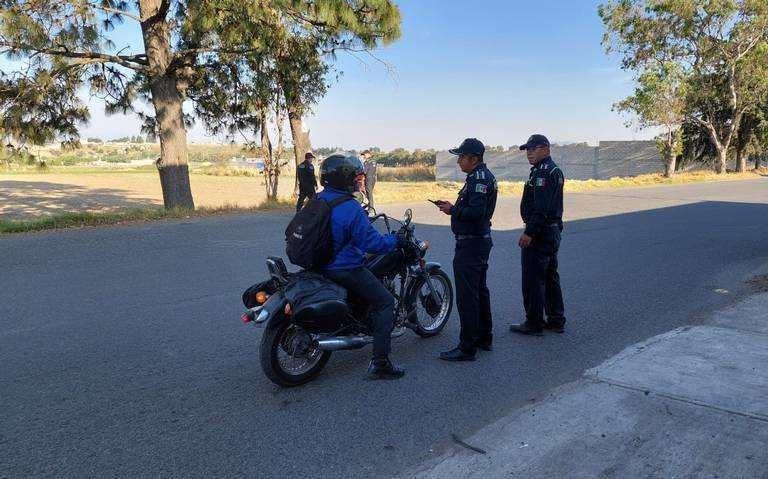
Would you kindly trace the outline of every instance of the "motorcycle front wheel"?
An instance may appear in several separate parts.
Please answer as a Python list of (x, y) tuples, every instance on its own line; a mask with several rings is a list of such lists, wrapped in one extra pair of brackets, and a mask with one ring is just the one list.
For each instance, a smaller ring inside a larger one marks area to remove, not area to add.
[[(440, 333), (447, 323), (451, 313), (453, 304), (453, 289), (451, 281), (447, 274), (441, 270), (430, 272), (426, 279), (422, 279), (414, 285), (413, 293), (414, 309), (412, 320), (414, 324), (414, 331), (421, 337), (433, 337)], [(427, 281), (431, 283), (438, 297), (436, 301), (433, 297)]]
[(297, 386), (309, 382), (318, 376), (330, 358), (331, 352), (321, 350), (314, 346), (312, 337), (300, 327), (288, 321), (282, 321), (278, 324), (268, 326), (261, 340), (260, 353), (260, 361), (263, 372), (274, 383), (283, 387)]

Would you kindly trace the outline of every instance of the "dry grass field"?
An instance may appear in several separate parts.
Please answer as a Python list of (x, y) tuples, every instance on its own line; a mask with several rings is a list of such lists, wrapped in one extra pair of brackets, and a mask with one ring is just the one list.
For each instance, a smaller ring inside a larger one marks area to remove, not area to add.
[[(149, 170), (105, 171), (76, 170), (29, 173), (0, 174), (0, 220), (19, 220), (68, 213), (111, 213), (127, 210), (153, 209), (162, 207), (162, 196), (157, 172)], [(202, 209), (214, 210), (239, 208), (250, 209), (262, 206), (265, 201), (263, 181), (260, 177), (240, 176), (217, 176), (206, 174), (191, 174), (191, 182), (196, 205)], [(719, 180), (737, 180), (757, 177), (758, 172), (722, 175), (705, 172), (681, 174), (669, 180), (659, 175), (646, 175), (629, 178), (615, 178), (608, 180), (570, 180), (566, 182), (566, 191), (573, 192), (607, 188), (633, 187)], [(428, 199), (453, 199), (461, 185), (457, 183), (439, 182), (378, 181), (376, 188), (376, 198), (379, 203), (422, 201)], [(518, 195), (522, 190), (522, 182), (499, 182), (501, 195)], [(290, 203), (294, 179), (286, 175), (281, 181), (280, 198)]]

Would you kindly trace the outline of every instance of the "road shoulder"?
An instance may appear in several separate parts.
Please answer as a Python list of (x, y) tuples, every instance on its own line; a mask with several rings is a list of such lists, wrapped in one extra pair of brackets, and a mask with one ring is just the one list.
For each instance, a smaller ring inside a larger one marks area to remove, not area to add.
[(459, 477), (765, 477), (768, 473), (768, 401), (768, 292), (747, 298), (725, 310), (716, 313), (706, 325), (680, 328), (632, 346), (585, 374), (582, 379), (557, 389), (541, 402), (527, 406), (481, 430), (463, 442), (485, 452), (481, 453), (458, 445), (454, 450), (407, 473), (405, 477), (436, 478)]

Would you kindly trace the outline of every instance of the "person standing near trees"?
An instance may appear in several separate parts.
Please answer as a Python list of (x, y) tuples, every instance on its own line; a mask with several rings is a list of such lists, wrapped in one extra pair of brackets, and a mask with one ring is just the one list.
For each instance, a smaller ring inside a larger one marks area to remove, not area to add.
[(368, 206), (373, 209), (375, 209), (374, 202), (374, 189), (377, 178), (377, 165), (370, 150), (366, 150), (361, 153), (361, 158), (363, 162), (365, 177), (365, 194), (368, 201)]
[(296, 209), (298, 212), (303, 206), (305, 201), (314, 197), (316, 193), (317, 183), (313, 163), (315, 156), (310, 152), (305, 153), (305, 159), (298, 167), (297, 171), (299, 186), (299, 194)]

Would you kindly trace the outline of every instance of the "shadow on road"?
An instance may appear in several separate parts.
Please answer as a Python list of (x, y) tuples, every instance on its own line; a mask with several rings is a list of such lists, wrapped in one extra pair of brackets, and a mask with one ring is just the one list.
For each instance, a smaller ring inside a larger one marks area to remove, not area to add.
[[(506, 326), (522, 318), (518, 237), (520, 230), (495, 231), (489, 278), (495, 325), (495, 350), (468, 364), (447, 364), (436, 359), (439, 352), (454, 345), (459, 330), (456, 312), (442, 336), (424, 341), (408, 334), (394, 342), (393, 358), (407, 368), (408, 376), (396, 382), (366, 382), (363, 378), (370, 350), (335, 353), (320, 379), (301, 388), (277, 389), (263, 376), (257, 361), (261, 332), (240, 324), (240, 292), (265, 275), (264, 257), (283, 254), (283, 232), (287, 215), (249, 215), (196, 220), (181, 224), (147, 225), (4, 239), (0, 267), (12, 288), (0, 288), (0, 388), (3, 392), (5, 460), (0, 475), (84, 475), (94, 470), (106, 475), (276, 476), (379, 477), (392, 475), (451, 446), (450, 434), (465, 435), (521, 405), (542, 399), (551, 388), (571, 380), (630, 344), (700, 319), (706, 313), (737, 298), (743, 280), (768, 261), (768, 204), (701, 202), (671, 207), (567, 222), (559, 261), (569, 322), (567, 334), (535, 338), (514, 337)], [(453, 239), (447, 226), (417, 224), (416, 235), (432, 243), (429, 259), (441, 262), (450, 272)], [(30, 251), (36, 253), (23, 266), (11, 260)], [(517, 211), (499, 210), (497, 216), (517, 215)]]
[(9, 180), (0, 182), (0, 218), (11, 219), (18, 219), (56, 213), (110, 210), (136, 208), (141, 208), (161, 205), (151, 199), (139, 199), (130, 197), (131, 192), (126, 190), (103, 188), (85, 188), (77, 185), (37, 181), (23, 181)]

